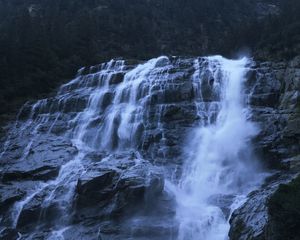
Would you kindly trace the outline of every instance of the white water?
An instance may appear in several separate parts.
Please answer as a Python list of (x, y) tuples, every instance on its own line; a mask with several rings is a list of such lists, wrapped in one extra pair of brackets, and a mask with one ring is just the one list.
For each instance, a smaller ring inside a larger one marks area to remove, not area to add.
[[(239, 203), (260, 180), (256, 162), (251, 153), (251, 146), (250, 139), (256, 135), (258, 130), (254, 124), (247, 119), (248, 113), (247, 109), (244, 105), (243, 90), (243, 84), (247, 70), (248, 59), (244, 58), (240, 60), (229, 60), (218, 56), (207, 58), (209, 70), (213, 76), (214, 81), (213, 86), (215, 91), (220, 93), (220, 103), (210, 103), (208, 107), (208, 120), (206, 124), (201, 124), (191, 135), (187, 144), (187, 156), (179, 186), (173, 189), (176, 195), (177, 203), (177, 210), (176, 217), (179, 224), (178, 240), (222, 240), (227, 239), (229, 228), (228, 218), (221, 209), (226, 206), (219, 206), (223, 199), (231, 199), (227, 207), (230, 212), (239, 205)], [(212, 113), (220, 109), (216, 121), (211, 120)], [(197, 70), (194, 76), (194, 85), (201, 80), (201, 76), (197, 76)], [(204, 103), (198, 103), (198, 109), (200, 112)], [(198, 90), (198, 99), (202, 99)]]
[[(124, 61), (111, 61), (103, 65), (98, 73), (82, 79), (78, 77), (69, 83), (62, 86), (58, 93), (59, 107), (62, 104), (63, 109), (57, 112), (53, 123), (47, 131), (47, 134), (51, 134), (51, 130), (54, 126), (65, 108), (65, 104), (69, 99), (72, 88), (79, 88), (80, 94), (84, 94), (88, 95), (88, 101), (84, 110), (76, 114), (74, 118), (68, 123), (73, 126), (70, 130), (65, 133), (65, 137), (70, 136), (73, 144), (77, 149), (78, 153), (72, 160), (61, 166), (58, 177), (43, 184), (29, 194), (22, 200), (15, 204), (11, 213), (13, 221), (12, 226), (17, 227), (19, 219), (25, 205), (48, 188), (48, 194), (43, 200), (42, 205), (45, 209), (52, 204), (56, 203), (60, 206), (62, 216), (55, 227), (49, 239), (60, 239), (69, 223), (69, 217), (71, 210), (77, 180), (85, 170), (83, 160), (86, 154), (93, 151), (98, 150), (114, 151), (128, 149), (134, 149), (140, 139), (137, 133), (139, 127), (142, 123), (143, 119), (143, 112), (146, 106), (146, 102), (150, 94), (151, 87), (157, 79), (157, 72), (153, 71), (160, 60), (168, 59), (165, 57), (158, 57), (138, 66), (125, 74), (123, 82), (115, 88), (109, 85), (114, 73), (123, 71)], [(56, 107), (51, 105), (49, 110), (44, 110), (47, 106), (47, 99), (39, 101), (33, 105), (29, 119), (24, 125), (32, 128), (32, 133), (33, 137), (25, 147), (23, 155), (20, 161), (25, 161), (34, 142), (39, 140), (39, 134), (38, 129), (44, 124), (51, 120), (51, 109)], [(102, 108), (104, 97), (106, 93), (113, 93), (112, 102), (106, 108)], [(98, 119), (102, 112), (104, 117), (97, 128), (91, 128), (93, 121)], [(34, 115), (38, 115), (36, 121), (32, 120)], [(97, 86), (93, 86), (95, 81)], [(42, 112), (42, 117), (38, 116)], [(49, 113), (43, 114), (44, 111)]]
[[(229, 229), (228, 216), (245, 198), (248, 192), (259, 183), (261, 179), (255, 160), (251, 153), (251, 138), (257, 134), (257, 126), (248, 120), (249, 113), (244, 103), (243, 88), (247, 66), (251, 63), (246, 58), (236, 61), (228, 60), (218, 56), (205, 58), (204, 66), (198, 60), (194, 60), (194, 73), (192, 77), (196, 105), (199, 118), (199, 126), (194, 129), (186, 144), (186, 159), (181, 180), (178, 186), (167, 184), (176, 195), (177, 205), (177, 211), (176, 218), (179, 224), (178, 240), (226, 240)], [(31, 115), (23, 128), (30, 128), (33, 136), (25, 147), (22, 160), (26, 162), (33, 144), (39, 141), (39, 127), (50, 122), (47, 134), (51, 135), (51, 131), (63, 114), (69, 100), (78, 94), (83, 98), (87, 95), (88, 99), (85, 108), (75, 114), (66, 124), (70, 126), (64, 136), (71, 139), (73, 144), (78, 150), (78, 154), (69, 162), (62, 165), (58, 177), (54, 180), (43, 183), (39, 189), (35, 189), (22, 200), (16, 203), (12, 216), (14, 220), (13, 227), (17, 226), (19, 217), (25, 205), (45, 190), (49, 193), (43, 200), (43, 208), (58, 202), (61, 210), (62, 217), (52, 229), (51, 239), (61, 239), (66, 228), (69, 224), (69, 216), (77, 180), (85, 170), (84, 159), (87, 153), (95, 151), (106, 151), (111, 152), (129, 150), (137, 151), (137, 145), (141, 143), (140, 129), (153, 121), (148, 119), (149, 103), (152, 93), (158, 90), (164, 92), (164, 88), (167, 83), (171, 85), (168, 72), (170, 63), (168, 57), (160, 57), (151, 60), (128, 71), (124, 70), (124, 61), (113, 61), (102, 65), (99, 72), (75, 79), (61, 88), (57, 96), (58, 104), (54, 103), (47, 110), (47, 99), (40, 101), (33, 106)], [(165, 103), (155, 105), (155, 128), (162, 132), (162, 143), (165, 139), (161, 118), (166, 108), (177, 103)], [(214, 94), (213, 102), (206, 102), (203, 92), (204, 76), (206, 70), (213, 76), (208, 80), (212, 86)], [(116, 85), (110, 83), (114, 73), (125, 73), (123, 82)], [(105, 94), (111, 94), (111, 99), (105, 108)]]

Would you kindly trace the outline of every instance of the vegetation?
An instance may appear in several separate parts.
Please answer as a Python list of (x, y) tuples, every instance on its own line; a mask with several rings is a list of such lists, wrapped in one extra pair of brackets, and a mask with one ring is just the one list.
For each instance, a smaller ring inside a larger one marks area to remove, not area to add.
[(300, 235), (300, 182), (300, 176), (287, 185), (281, 185), (269, 201), (268, 205), (272, 231), (273, 239), (298, 240)]
[[(8, 113), (26, 100), (43, 96), (51, 91), (64, 81), (71, 78), (79, 67), (98, 63), (116, 57), (136, 58), (143, 59), (163, 54), (172, 55), (192, 55), (221, 54), (230, 56), (242, 49), (247, 49), (260, 58), (290, 58), (299, 52), (300, 32), (300, 0), (144, 0), (0, 0), (0, 114)], [(279, 5), (280, 12), (269, 12), (267, 3)], [(266, 8), (256, 7), (263, 3)]]

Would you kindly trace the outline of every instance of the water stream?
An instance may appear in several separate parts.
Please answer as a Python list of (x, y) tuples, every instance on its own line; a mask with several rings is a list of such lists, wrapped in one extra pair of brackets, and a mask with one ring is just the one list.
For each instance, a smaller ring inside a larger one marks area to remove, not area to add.
[[(25, 120), (21, 119), (16, 122), (0, 154), (0, 158), (7, 159), (14, 150), (10, 150), (11, 145), (20, 146), (22, 154), (16, 165), (18, 170), (19, 164), (29, 164), (30, 168), (47, 158), (47, 148), (54, 149), (50, 154), (63, 150), (54, 144), (58, 141), (67, 140), (77, 153), (69, 160), (58, 162), (60, 169), (56, 178), (40, 182), (27, 191), (25, 196), (14, 204), (10, 211), (11, 227), (19, 229), (19, 221), (26, 206), (32, 202), (42, 209), (34, 230), (24, 235), (24, 239), (34, 239), (34, 234), (42, 232), (46, 239), (64, 239), (64, 232), (69, 230), (72, 224), (72, 215), (78, 179), (88, 171), (94, 162), (86, 160), (90, 154), (105, 152), (106, 158), (98, 160), (104, 165), (117, 154), (132, 153), (141, 160), (135, 160), (137, 165), (145, 160), (164, 169), (165, 175), (165, 191), (174, 197), (176, 202), (174, 221), (178, 227), (175, 234), (161, 238), (184, 240), (226, 240), (228, 235), (230, 214), (246, 199), (247, 194), (261, 183), (263, 177), (257, 160), (252, 152), (251, 141), (258, 132), (257, 126), (250, 121), (251, 111), (247, 106), (244, 86), (247, 72), (251, 65), (251, 60), (244, 58), (237, 60), (229, 60), (219, 56), (189, 59), (171, 58), (163, 56), (128, 68), (124, 60), (114, 60), (98, 66), (83, 76), (81, 69), (75, 79), (61, 87), (55, 97), (41, 100), (31, 106), (30, 112)], [(44, 224), (47, 218), (47, 211), (55, 208), (59, 216)], [(38, 156), (39, 146), (46, 146)], [(15, 169), (13, 164), (7, 168)]]
[(230, 60), (217, 56), (207, 58), (208, 69), (212, 76), (210, 83), (219, 99), (219, 102), (213, 102), (207, 105), (202, 101), (201, 90), (201, 77), (197, 72), (194, 76), (195, 91), (198, 101), (198, 115), (200, 116), (202, 111), (206, 111), (208, 117), (206, 121), (201, 121), (199, 125), (188, 138), (186, 144), (186, 158), (181, 179), (178, 186), (172, 188), (177, 200), (177, 213), (176, 217), (179, 224), (178, 240), (222, 240), (227, 239), (229, 230), (229, 217), (233, 210), (241, 204), (251, 190), (261, 182), (263, 176), (256, 159), (252, 152), (251, 140), (258, 132), (256, 125), (249, 120), (250, 112), (245, 104), (244, 85), (246, 78), (246, 74), (251, 63), (249, 59), (245, 58), (238, 60)]

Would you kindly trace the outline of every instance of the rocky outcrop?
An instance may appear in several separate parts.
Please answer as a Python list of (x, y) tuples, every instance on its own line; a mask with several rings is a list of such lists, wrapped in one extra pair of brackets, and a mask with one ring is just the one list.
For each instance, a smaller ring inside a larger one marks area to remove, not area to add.
[(163, 176), (158, 168), (153, 167), (149, 162), (138, 159), (134, 154), (128, 157), (125, 155), (110, 156), (106, 158), (104, 163), (100, 161), (89, 165), (84, 174), (81, 175), (77, 182), (76, 190), (77, 194), (77, 206), (91, 208), (98, 204), (102, 206), (104, 205), (111, 204), (109, 215), (122, 210), (127, 209), (129, 204), (137, 204), (141, 201), (148, 200), (155, 196), (158, 196), (162, 193), (164, 186)]
[[(214, 86), (219, 84), (208, 69), (207, 61), (203, 58), (194, 59), (171, 57), (161, 57), (146, 63), (146, 69), (142, 62), (117, 60), (89, 68), (81, 69), (77, 77), (69, 83), (62, 86), (56, 95), (35, 103), (29, 102), (20, 111), (17, 122), (8, 126), (8, 138), (1, 143), (0, 182), (0, 239), (17, 239), (21, 234), (23, 238), (44, 239), (50, 237), (58, 239), (61, 233), (65, 239), (74, 239), (75, 235), (87, 239), (146, 239), (174, 239), (177, 231), (174, 208), (174, 197), (165, 191), (165, 177), (176, 181), (181, 173), (181, 168), (184, 158), (182, 146), (193, 126), (214, 121), (219, 108), (219, 93)], [(300, 113), (300, 57), (288, 63), (258, 63), (250, 67), (246, 88), (247, 100), (252, 111), (251, 119), (258, 124), (260, 132), (254, 142), (255, 151), (265, 166), (276, 172), (261, 188), (251, 193), (245, 203), (232, 214), (230, 236), (232, 240), (244, 240), (248, 239), (269, 240), (268, 231), (270, 222), (268, 217), (267, 200), (276, 190), (279, 184), (288, 182), (300, 169), (299, 117)], [(234, 196), (217, 196), (212, 200), (228, 217), (230, 205)], [(146, 77), (139, 85), (131, 84), (130, 77)], [(135, 75), (127, 73), (133, 70)], [(196, 82), (195, 77), (201, 81)]]
[(279, 63), (258, 63), (254, 68), (252, 74), (253, 74), (248, 83), (250, 87), (250, 98), (249, 100), (253, 110), (253, 119), (258, 123), (261, 130), (259, 135), (256, 140), (255, 145), (257, 152), (265, 165), (272, 169), (276, 169), (276, 174), (268, 179), (264, 185), (258, 190), (250, 194), (246, 203), (232, 214), (230, 222), (231, 223), (230, 238), (234, 240), (269, 240), (273, 239), (268, 229), (272, 229), (268, 211), (268, 200), (277, 189), (280, 184), (288, 183), (292, 179), (299, 173), (300, 136), (299, 132), (300, 114), (300, 57), (296, 57), (295, 59), (288, 63), (283, 62)]
[(257, 190), (250, 193), (246, 202), (238, 209), (232, 214), (230, 222), (231, 228), (229, 235), (230, 239), (237, 240), (270, 240), (273, 238), (268, 235), (267, 227), (269, 222), (268, 209), (268, 201), (271, 195), (278, 189), (279, 185), (287, 183), (292, 179), (294, 175), (288, 174), (277, 173), (272, 176), (266, 179), (266, 182)]
[[(181, 141), (189, 129), (197, 120), (197, 114), (194, 102), (192, 75), (194, 71), (194, 59), (185, 59), (161, 57), (153, 65), (160, 71), (153, 71), (153, 76), (136, 90), (128, 83), (124, 84), (130, 76), (124, 76), (134, 68), (139, 68), (132, 77), (137, 77), (141, 74), (149, 74), (139, 62), (119, 60), (80, 70), (77, 78), (61, 87), (57, 95), (35, 102), (29, 102), (23, 106), (15, 123), (8, 127), (8, 136), (1, 146), (0, 230), (3, 236), (15, 237), (21, 234), (23, 238), (41, 238), (56, 237), (62, 226), (67, 226), (62, 231), (66, 239), (74, 239), (74, 236), (82, 236), (86, 239), (124, 239), (133, 238), (138, 239), (150, 234), (155, 240), (175, 234), (176, 228), (174, 221), (174, 199), (164, 191), (164, 174), (159, 166), (163, 164), (165, 173), (181, 162)], [(131, 120), (120, 128), (125, 116), (118, 112), (119, 108), (123, 110), (129, 107), (136, 107), (141, 101), (143, 105), (135, 110), (136, 119), (141, 121)], [(129, 94), (136, 94), (137, 101), (132, 104)], [(111, 121), (107, 121), (110, 113), (116, 113)], [(121, 97), (117, 106), (118, 93)], [(130, 131), (123, 133), (119, 132), (124, 129)], [(108, 142), (103, 146), (99, 146), (103, 142)]]

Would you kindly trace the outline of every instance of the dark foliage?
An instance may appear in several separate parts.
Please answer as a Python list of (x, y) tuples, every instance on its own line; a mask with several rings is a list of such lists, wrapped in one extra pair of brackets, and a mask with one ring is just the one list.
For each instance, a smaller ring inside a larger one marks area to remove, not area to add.
[[(143, 59), (163, 54), (172, 55), (192, 55), (221, 54), (229, 56), (244, 48), (251, 49), (260, 58), (274, 57), (279, 58), (289, 58), (299, 52), (300, 26), (300, 1), (295, 0), (192, 0), (45, 0), (0, 0), (0, 114), (11, 112), (11, 109), (28, 99), (40, 97), (50, 92), (65, 80), (71, 78), (79, 66), (95, 64), (118, 56)], [(269, 14), (268, 11), (257, 7), (261, 3), (275, 2), (281, 9), (280, 14)]]
[(271, 218), (271, 225), (272, 229), (270, 230), (273, 235), (273, 239), (295, 240), (299, 240), (300, 234), (300, 176), (287, 185), (281, 185), (274, 195), (270, 199), (268, 204), (269, 210), (269, 214)]

